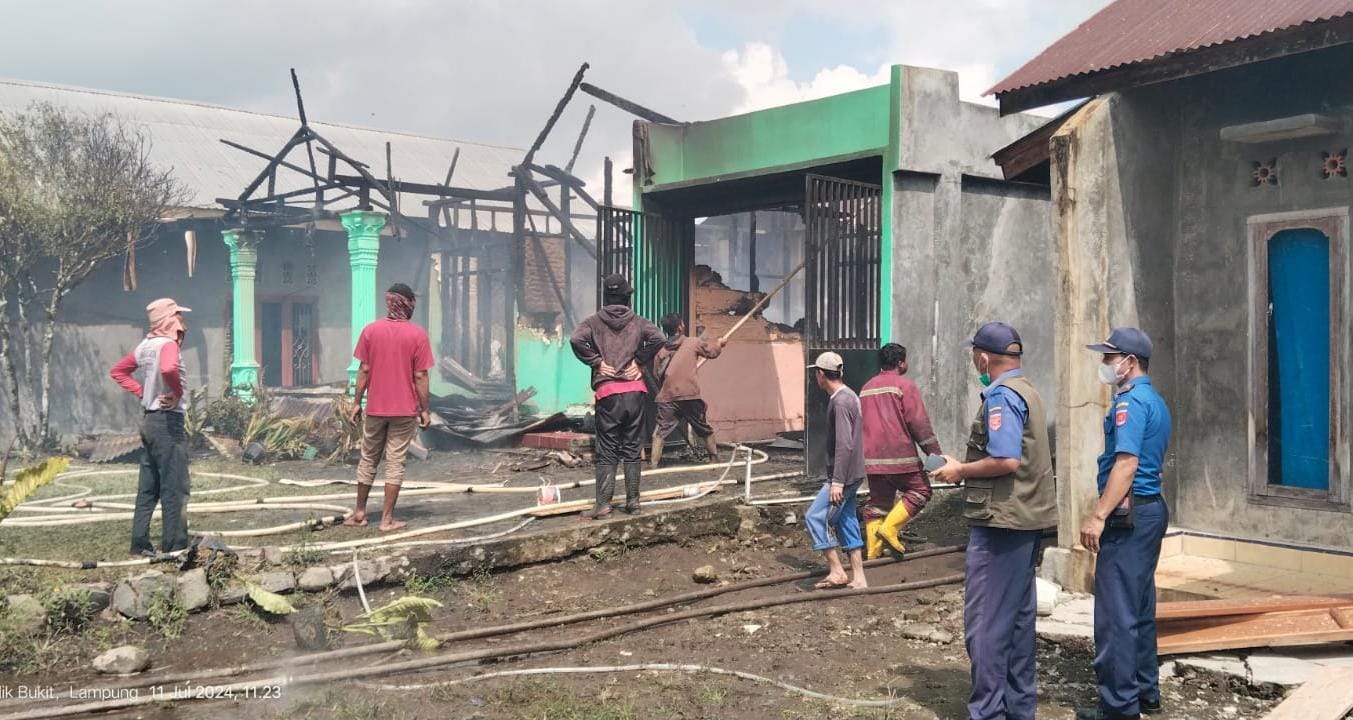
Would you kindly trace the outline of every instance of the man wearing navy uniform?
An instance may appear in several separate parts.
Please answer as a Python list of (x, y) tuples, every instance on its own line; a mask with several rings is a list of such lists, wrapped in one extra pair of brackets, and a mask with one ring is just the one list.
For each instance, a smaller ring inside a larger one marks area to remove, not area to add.
[(1098, 679), (1099, 703), (1096, 709), (1080, 711), (1080, 720), (1129, 720), (1160, 711), (1159, 670), (1157, 652), (1155, 572), (1170, 514), (1162, 498), (1161, 473), (1171, 431), (1171, 413), (1147, 374), (1153, 346), (1148, 336), (1137, 328), (1116, 328), (1105, 342), (1086, 347), (1102, 355), (1098, 378), (1115, 390), (1104, 423), (1105, 447), (1098, 459), (1098, 502), (1081, 529), (1081, 542), (1089, 551), (1098, 552), (1095, 575), (1095, 669)]
[(1033, 720), (1036, 709), (1035, 568), (1042, 531), (1056, 524), (1056, 497), (1045, 410), (1040, 396), (1021, 370), (1022, 342), (1014, 328), (995, 321), (982, 326), (967, 344), (972, 347), (972, 361), (985, 388), (963, 463), (945, 455), (947, 463), (931, 475), (939, 483), (964, 483), (964, 515), (970, 526), (965, 569), (965, 631), (972, 683), (968, 712), (969, 720)]

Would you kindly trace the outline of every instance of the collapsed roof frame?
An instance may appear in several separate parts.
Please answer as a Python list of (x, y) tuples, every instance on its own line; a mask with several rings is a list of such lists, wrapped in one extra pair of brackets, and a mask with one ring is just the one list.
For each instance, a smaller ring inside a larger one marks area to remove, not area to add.
[[(510, 210), (513, 216), (509, 266), (503, 269), (504, 291), (518, 302), (526, 241), (544, 258), (544, 237), (551, 237), (549, 222), (556, 222), (564, 239), (565, 267), (571, 266), (571, 250), (575, 243), (594, 259), (598, 256), (595, 242), (573, 223), (572, 200), (577, 199), (599, 217), (601, 207), (611, 205), (611, 158), (605, 158), (605, 190), (601, 204), (585, 190), (585, 182), (572, 173), (597, 109), (591, 105), (565, 167), (537, 163), (534, 159), (578, 89), (647, 120), (676, 123), (672, 119), (581, 81), (590, 65), (583, 63), (522, 160), (510, 169), (511, 184), (490, 190), (451, 186), (460, 153), (459, 147), (452, 155), (444, 182), (437, 184), (407, 182), (395, 178), (389, 141), (385, 143), (385, 179), (375, 177), (370, 165), (348, 155), (309, 125), (296, 69), (290, 70), (300, 126), (277, 152), (270, 154), (221, 137), (222, 144), (266, 161), (265, 166), (236, 198), (216, 199), (226, 210), (221, 223), (255, 230), (300, 225), (312, 230), (318, 220), (338, 220), (334, 205), (355, 198), (358, 209), (384, 211), (392, 234), (402, 239), (405, 228), (415, 228), (425, 235), (429, 257), (434, 243), (449, 240), (457, 229), (453, 214), (468, 209), (473, 229), (481, 209), (497, 212)], [(579, 320), (571, 302), (567, 273), (561, 281), (546, 263), (546, 269), (569, 332)], [(506, 372), (515, 387), (514, 338), (517, 319), (510, 311), (506, 318)], [(278, 192), (278, 170), (286, 169), (312, 181), (310, 187)], [(424, 217), (409, 216), (401, 210), (400, 193), (426, 196)], [(288, 160), (288, 156), (299, 147), (305, 147), (306, 166)], [(316, 161), (317, 152), (327, 157), (327, 166), (322, 173)], [(558, 202), (550, 196), (550, 188), (559, 188)], [(529, 199), (542, 206), (544, 211), (528, 207)], [(542, 216), (546, 226), (543, 233), (535, 221)]]

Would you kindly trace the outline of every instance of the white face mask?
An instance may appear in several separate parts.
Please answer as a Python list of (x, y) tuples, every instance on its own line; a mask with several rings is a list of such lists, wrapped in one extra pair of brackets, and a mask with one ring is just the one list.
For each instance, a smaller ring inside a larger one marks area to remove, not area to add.
[(1126, 377), (1126, 372), (1120, 373), (1120, 371), (1127, 361), (1128, 357), (1124, 357), (1121, 361), (1115, 364), (1101, 363), (1098, 368), (1098, 375), (1100, 382), (1106, 385), (1115, 386), (1120, 385)]

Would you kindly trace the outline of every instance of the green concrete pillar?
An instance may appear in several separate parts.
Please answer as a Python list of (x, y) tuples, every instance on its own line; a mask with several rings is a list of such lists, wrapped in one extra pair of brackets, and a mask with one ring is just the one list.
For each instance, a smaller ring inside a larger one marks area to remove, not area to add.
[(261, 234), (256, 231), (232, 229), (222, 233), (223, 240), (229, 249), (229, 262), (233, 287), (231, 328), (232, 352), (230, 371), (230, 386), (238, 396), (247, 401), (253, 401), (253, 390), (259, 382), (259, 371), (255, 343), (255, 284), (257, 264), (257, 246)]
[[(362, 210), (353, 210), (340, 216), (349, 238), (348, 249), (351, 277), (351, 347), (355, 348), (362, 329), (377, 318), (377, 297), (376, 275), (380, 233), (386, 222), (386, 216), (380, 213)], [(359, 364), (354, 357), (348, 369), (350, 391), (354, 387)]]

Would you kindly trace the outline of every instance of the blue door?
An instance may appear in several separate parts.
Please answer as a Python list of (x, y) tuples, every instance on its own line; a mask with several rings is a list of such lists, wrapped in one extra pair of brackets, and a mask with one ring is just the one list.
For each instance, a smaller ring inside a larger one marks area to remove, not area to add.
[(1268, 247), (1270, 314), (1269, 327), (1269, 483), (1293, 487), (1327, 490), (1329, 473), (1330, 418), (1330, 337), (1329, 238), (1312, 228), (1282, 231), (1271, 238)]

